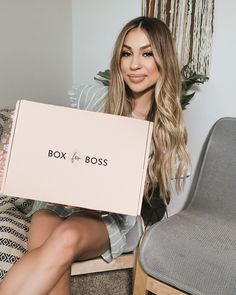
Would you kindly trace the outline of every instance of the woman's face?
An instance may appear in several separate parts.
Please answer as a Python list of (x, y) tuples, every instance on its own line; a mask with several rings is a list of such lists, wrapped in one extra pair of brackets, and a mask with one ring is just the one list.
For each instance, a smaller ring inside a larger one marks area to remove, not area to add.
[(132, 92), (134, 98), (136, 98), (146, 94), (151, 96), (155, 85), (157, 82), (160, 75), (156, 62), (154, 58), (151, 46), (149, 41), (146, 35), (143, 30), (139, 28), (135, 28), (128, 32), (124, 40), (121, 52), (121, 70), (123, 78), (125, 82), (128, 86)]

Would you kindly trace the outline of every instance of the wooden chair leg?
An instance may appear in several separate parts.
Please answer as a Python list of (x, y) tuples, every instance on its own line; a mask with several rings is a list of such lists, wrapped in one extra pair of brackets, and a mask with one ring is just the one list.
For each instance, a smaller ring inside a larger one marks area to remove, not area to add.
[(133, 295), (147, 295), (148, 293), (146, 286), (147, 286), (147, 282), (148, 276), (144, 271), (141, 266), (139, 262), (138, 255), (136, 255), (136, 263), (134, 268), (133, 291)]
[(153, 294), (164, 295), (185, 295), (187, 294), (183, 292), (161, 282), (153, 278), (149, 277), (148, 276), (147, 283), (147, 290), (152, 292)]

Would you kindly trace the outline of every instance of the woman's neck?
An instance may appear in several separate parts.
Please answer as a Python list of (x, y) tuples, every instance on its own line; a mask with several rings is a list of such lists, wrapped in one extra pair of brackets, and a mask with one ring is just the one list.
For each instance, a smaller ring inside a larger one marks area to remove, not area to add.
[(147, 119), (146, 118), (150, 110), (151, 104), (151, 93), (146, 93), (142, 95), (133, 95), (132, 106), (132, 111), (134, 115), (143, 119)]

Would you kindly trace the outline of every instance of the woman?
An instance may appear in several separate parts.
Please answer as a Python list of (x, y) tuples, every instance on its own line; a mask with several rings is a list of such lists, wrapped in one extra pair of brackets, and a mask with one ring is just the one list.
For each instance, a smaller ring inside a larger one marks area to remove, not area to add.
[[(120, 33), (116, 42), (111, 63), (111, 83), (105, 103), (105, 112), (125, 116), (129, 116), (154, 122), (154, 127), (145, 193), (146, 197), (150, 196), (152, 192), (158, 185), (162, 199), (167, 200), (172, 176), (176, 177), (176, 187), (178, 191), (181, 186), (181, 177), (185, 175), (189, 164), (189, 159), (186, 150), (186, 135), (180, 101), (181, 82), (179, 69), (170, 32), (164, 23), (155, 18), (139, 17), (129, 22)], [(13, 266), (0, 286), (0, 294), (8, 295), (13, 294), (70, 294), (70, 266), (76, 258), (83, 260), (102, 255), (103, 258), (109, 261), (121, 254), (125, 245), (125, 235), (135, 223), (135, 217), (116, 214), (109, 214), (104, 216), (101, 212), (83, 210), (66, 206), (35, 202), (32, 212), (32, 220), (30, 228), (28, 246), (29, 252)], [(96, 102), (90, 102), (86, 105), (96, 105)]]

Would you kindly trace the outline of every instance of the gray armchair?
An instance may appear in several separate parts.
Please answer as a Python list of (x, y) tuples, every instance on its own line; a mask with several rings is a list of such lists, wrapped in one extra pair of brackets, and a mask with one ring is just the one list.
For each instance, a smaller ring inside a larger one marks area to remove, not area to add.
[(147, 295), (147, 290), (159, 295), (169, 294), (226, 295), (236, 295), (236, 289), (236, 118), (222, 118), (215, 123), (208, 136), (201, 155), (189, 196), (190, 201), (186, 209), (179, 213), (152, 226), (146, 231), (140, 247), (139, 258), (136, 271), (134, 287), (134, 295)]

